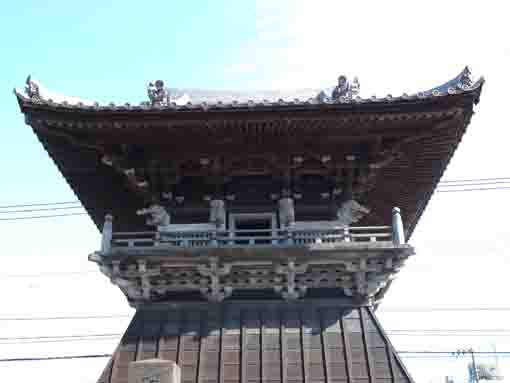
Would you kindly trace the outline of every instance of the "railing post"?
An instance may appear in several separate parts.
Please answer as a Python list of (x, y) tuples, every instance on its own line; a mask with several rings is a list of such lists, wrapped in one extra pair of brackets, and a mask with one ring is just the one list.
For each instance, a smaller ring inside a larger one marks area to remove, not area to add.
[(160, 244), (161, 236), (160, 232), (158, 231), (156, 231), (154, 235), (154, 246), (158, 246)]
[(292, 232), (291, 228), (287, 227), (285, 232), (286, 240), (287, 245), (292, 245), (294, 242), (293, 236), (293, 232)]
[(214, 229), (211, 233), (211, 239), (210, 241), (212, 246), (217, 247), (218, 245), (218, 240), (217, 229)]
[(235, 232), (233, 228), (229, 228), (228, 233), (228, 237), (230, 238), (229, 245), (235, 245), (235, 239), (234, 241), (235, 233)]
[(351, 239), (350, 230), (349, 226), (345, 226), (343, 230), (343, 237), (345, 242), (351, 242)]
[(401, 216), (400, 210), (397, 206), (392, 209), (392, 234), (393, 244), (396, 245), (400, 245), (405, 243), (405, 240), (403, 224)]
[(109, 214), (105, 215), (105, 220), (103, 226), (102, 232), (101, 251), (103, 254), (108, 253), (111, 251), (112, 234), (112, 226), (113, 216)]

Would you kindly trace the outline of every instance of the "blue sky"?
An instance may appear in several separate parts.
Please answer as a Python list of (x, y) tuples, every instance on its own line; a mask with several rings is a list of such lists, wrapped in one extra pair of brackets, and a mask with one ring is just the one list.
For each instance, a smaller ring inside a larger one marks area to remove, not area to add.
[[(75, 200), (74, 196), (20, 114), (12, 88), (22, 88), (28, 73), (51, 90), (100, 102), (135, 103), (146, 100), (145, 82), (161, 77), (171, 87), (222, 89), (329, 87), (341, 73), (360, 78), (362, 96), (410, 93), (431, 88), (455, 76), (468, 63), (476, 75), (482, 74), (488, 79), (471, 125), (443, 179), (510, 177), (508, 154), (510, 138), (507, 112), (510, 59), (510, 29), (506, 18), (510, 12), (505, 2), (452, 1), (314, 2), (297, 0), (132, 2), (126, 1), (57, 1), (4, 2), (0, 16), (0, 116), (2, 135), (0, 205)], [(436, 306), (510, 306), (508, 295), (509, 246), (510, 240), (508, 190), (487, 192), (435, 194), (410, 242), (417, 247), (417, 256), (408, 262), (386, 297), (380, 316), (386, 329), (433, 328), (508, 328), (510, 312), (436, 312), (409, 314), (384, 312), (385, 307)], [(121, 293), (87, 261), (87, 255), (99, 247), (99, 235), (86, 215), (56, 219), (0, 222), (0, 235), (3, 245), (0, 290), (2, 297), (0, 316), (24, 315), (131, 314)], [(124, 331), (129, 317), (110, 320), (39, 322), (0, 321), (0, 337)], [(106, 360), (89, 361), (0, 364), (0, 380), (38, 377), (60, 383), (68, 380), (53, 375), (55, 371), (83, 370), (80, 382), (94, 382)], [(449, 349), (468, 346), (487, 351), (494, 342), (499, 350), (510, 351), (509, 337), (410, 337), (396, 336), (391, 339), (399, 349)], [(54, 344), (0, 345), (0, 357), (78, 354), (111, 352), (117, 339), (103, 341)], [(443, 382), (446, 373), (465, 379), (465, 362), (436, 361), (408, 360), (418, 382)], [(55, 276), (47, 272), (77, 272)], [(510, 364), (502, 359), (509, 374)]]
[(10, 139), (0, 155), (3, 163), (8, 163), (23, 150), (24, 161), (18, 161), (16, 167), (5, 167), (4, 174), (9, 180), (8, 190), (2, 190), (2, 200), (34, 200), (30, 184), (45, 185), (43, 190), (48, 191), (41, 199), (62, 200), (68, 193), (51, 162), (47, 160), (35, 138), (23, 124), (15, 100), (10, 90), (21, 85), (28, 74), (62, 93), (105, 102), (140, 101), (146, 97), (145, 84), (150, 79), (162, 78), (171, 86), (223, 88), (239, 84), (226, 84), (225, 65), (237, 58), (237, 53), (245, 42), (255, 37), (254, 4), (234, 1), (188, 1), (184, 2), (152, 1), (148, 6), (141, 2), (111, 1), (70, 2), (66, 1), (31, 1), (3, 3), (0, 27), (3, 58), (0, 73), (0, 97), (3, 131), (8, 133)]

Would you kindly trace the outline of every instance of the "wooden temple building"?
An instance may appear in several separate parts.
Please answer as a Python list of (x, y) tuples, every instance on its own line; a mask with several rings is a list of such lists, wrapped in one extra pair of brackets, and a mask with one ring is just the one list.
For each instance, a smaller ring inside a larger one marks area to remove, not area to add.
[[(340, 76), (334, 89), (242, 93), (168, 89), (160, 79), (147, 85), (148, 99), (139, 105), (105, 105), (52, 95), (29, 77), (24, 91), (16, 91), (20, 109), (36, 135), (102, 234), (101, 248), (88, 257), (125, 295), (136, 313), (98, 383), (128, 383), (128, 366), (134, 361), (157, 358), (174, 361), (181, 370), (181, 383), (404, 383), (412, 380), (373, 313), (402, 265), (415, 252), (407, 242), (470, 121), (474, 106), (479, 100), (483, 79), (473, 81), (467, 68), (454, 79), (430, 90), (409, 95), (361, 98), (359, 82)], [(157, 376), (144, 381), (159, 382)]]

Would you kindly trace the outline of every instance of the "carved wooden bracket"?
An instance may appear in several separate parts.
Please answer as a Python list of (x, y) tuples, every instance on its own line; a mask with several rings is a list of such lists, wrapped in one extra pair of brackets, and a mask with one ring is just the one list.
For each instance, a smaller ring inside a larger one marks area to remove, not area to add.
[(307, 264), (303, 264), (299, 266), (295, 265), (294, 261), (289, 261), (287, 266), (279, 265), (275, 266), (275, 273), (277, 274), (284, 275), (287, 281), (286, 286), (275, 286), (274, 288), (275, 292), (279, 293), (285, 300), (294, 300), (302, 297), (306, 294), (307, 288), (305, 285), (296, 285), (295, 279), (298, 274), (302, 274), (306, 272), (308, 266)]
[(208, 277), (210, 281), (209, 286), (200, 288), (200, 291), (204, 297), (211, 301), (220, 302), (232, 294), (232, 288), (229, 286), (223, 286), (220, 281), (220, 277), (228, 275), (231, 270), (231, 264), (224, 264), (221, 268), (218, 264), (217, 258), (211, 258), (208, 266), (204, 265), (198, 265), (197, 270), (201, 276)]

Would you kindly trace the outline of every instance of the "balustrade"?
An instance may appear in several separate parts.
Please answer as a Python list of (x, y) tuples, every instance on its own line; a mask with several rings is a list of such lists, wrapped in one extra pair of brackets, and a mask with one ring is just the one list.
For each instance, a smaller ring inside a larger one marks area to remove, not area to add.
[(179, 229), (172, 230), (167, 227), (163, 230), (138, 232), (113, 232), (112, 227), (112, 216), (107, 216), (104, 227), (101, 249), (103, 253), (107, 253), (116, 248), (170, 247), (191, 248), (220, 247), (249, 247), (292, 246), (296, 247), (320, 244), (331, 244), (369, 242), (389, 242), (397, 246), (405, 243), (403, 227), (399, 209), (394, 207), (392, 219), (393, 226), (362, 226), (319, 228), (310, 221), (310, 230), (301, 224), (299, 228), (290, 227), (283, 229), (266, 229), (238, 230), (208, 229), (188, 230), (185, 225), (179, 225)]
[(114, 248), (123, 247), (131, 248), (140, 247), (166, 246), (187, 248), (208, 247), (241, 247), (264, 246), (307, 246), (317, 244), (334, 244), (354, 242), (392, 242), (391, 226), (378, 226), (376, 227), (351, 227), (344, 229), (310, 230), (294, 230), (290, 229), (268, 230), (225, 230), (178, 232), (167, 232), (163, 233), (155, 231), (139, 232), (113, 232), (108, 246), (103, 246), (102, 251), (106, 253)]

